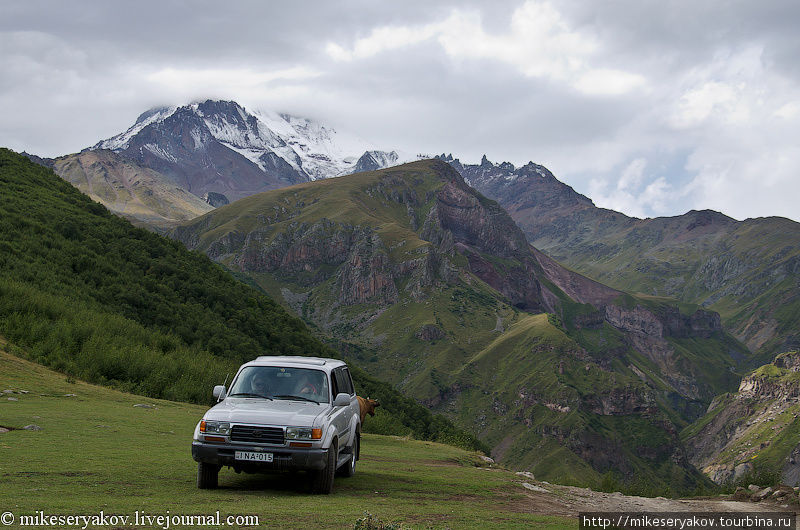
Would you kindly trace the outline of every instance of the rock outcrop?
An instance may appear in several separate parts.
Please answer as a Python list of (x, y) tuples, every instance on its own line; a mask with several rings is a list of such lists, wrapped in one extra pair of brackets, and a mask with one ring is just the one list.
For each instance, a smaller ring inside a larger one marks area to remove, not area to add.
[(795, 437), (800, 428), (800, 355), (796, 351), (779, 356), (773, 363), (764, 366), (743, 378), (737, 392), (721, 396), (712, 403), (706, 416), (698, 420), (696, 430), (685, 442), (692, 462), (716, 482), (721, 483), (735, 481), (756, 471), (780, 474), (783, 481), (794, 486), (800, 485), (800, 441)]
[(226, 205), (230, 203), (229, 199), (223, 194), (209, 191), (205, 193), (202, 197), (204, 201), (215, 208)]

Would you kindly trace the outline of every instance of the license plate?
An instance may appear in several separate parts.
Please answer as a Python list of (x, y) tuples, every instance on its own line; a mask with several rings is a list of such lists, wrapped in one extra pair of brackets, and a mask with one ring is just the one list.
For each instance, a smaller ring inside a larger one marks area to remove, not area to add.
[(273, 453), (250, 452), (240, 451), (235, 451), (235, 459), (238, 460), (250, 461), (261, 462), (273, 462)]

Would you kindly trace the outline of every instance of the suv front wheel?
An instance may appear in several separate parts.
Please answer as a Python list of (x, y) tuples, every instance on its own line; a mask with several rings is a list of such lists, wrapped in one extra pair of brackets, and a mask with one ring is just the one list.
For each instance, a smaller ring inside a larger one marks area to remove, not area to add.
[(332, 492), (338, 454), (336, 442), (333, 442), (328, 450), (326, 467), (321, 470), (312, 472), (311, 493), (328, 494)]
[(208, 463), (200, 462), (198, 463), (197, 478), (197, 487), (201, 489), (215, 489), (218, 485), (218, 479), (219, 467)]

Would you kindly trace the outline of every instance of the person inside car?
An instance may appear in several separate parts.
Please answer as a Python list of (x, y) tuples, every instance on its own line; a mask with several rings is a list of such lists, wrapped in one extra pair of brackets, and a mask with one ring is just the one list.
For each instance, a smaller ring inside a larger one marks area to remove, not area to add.
[(312, 398), (317, 398), (320, 393), (320, 389), (317, 385), (308, 374), (304, 374), (300, 376), (298, 385), (296, 387), (296, 393), (301, 396)]
[(251, 388), (251, 392), (263, 396), (267, 396), (269, 392), (266, 374), (258, 372), (253, 375), (250, 382)]

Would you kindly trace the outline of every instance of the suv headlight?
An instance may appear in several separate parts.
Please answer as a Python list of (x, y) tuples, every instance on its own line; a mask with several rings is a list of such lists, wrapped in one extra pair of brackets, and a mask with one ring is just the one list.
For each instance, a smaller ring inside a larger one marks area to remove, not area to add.
[(200, 432), (206, 434), (217, 434), (226, 436), (230, 434), (230, 423), (228, 422), (209, 421), (203, 420), (200, 425)]
[(318, 440), (322, 438), (322, 428), (300, 427), (287, 427), (285, 435), (286, 439), (301, 440)]

